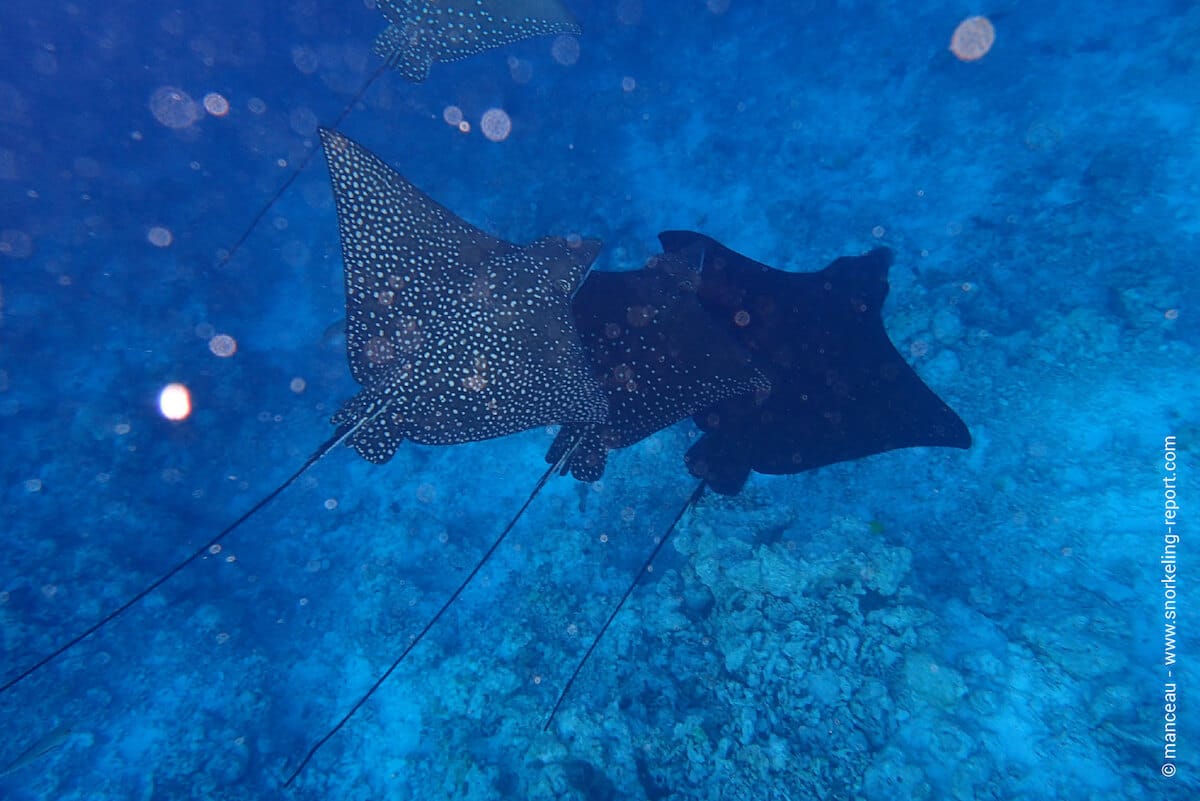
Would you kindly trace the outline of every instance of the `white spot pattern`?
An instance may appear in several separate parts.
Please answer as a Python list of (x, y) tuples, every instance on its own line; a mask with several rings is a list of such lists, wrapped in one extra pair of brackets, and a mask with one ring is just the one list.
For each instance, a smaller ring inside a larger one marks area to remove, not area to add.
[(439, 205), (368, 151), (338, 133), (322, 129), (321, 136), (332, 180), (345, 266), (347, 353), (353, 377), (365, 388), (333, 417), (335, 425), (365, 421), (349, 442), (364, 458), (377, 463), (388, 461), (404, 438), (427, 444), (451, 444), (497, 437), (548, 424), (603, 422), (608, 408), (575, 328), (569, 303), (601, 245), (590, 239), (573, 248), (563, 239), (547, 237), (521, 248), (476, 229)]

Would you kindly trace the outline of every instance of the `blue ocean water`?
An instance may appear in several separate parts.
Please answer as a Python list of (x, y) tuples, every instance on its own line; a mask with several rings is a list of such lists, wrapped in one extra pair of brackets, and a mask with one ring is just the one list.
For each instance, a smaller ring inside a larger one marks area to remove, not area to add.
[[(108, 627), (0, 697), (0, 795), (7, 799), (499, 799), (1178, 799), (1200, 797), (1188, 563), (1200, 389), (1195, 254), (1200, 244), (1200, 8), (1191, 2), (973, 3), (566, 0), (585, 30), (579, 39), (536, 38), (434, 68), (420, 85), (383, 73), (340, 127), (471, 223), (516, 243), (571, 232), (605, 240), (600, 269), (633, 269), (655, 252), (660, 229), (695, 228), (766, 264), (804, 272), (881, 244), (897, 253), (884, 320), (897, 349), (971, 427), (972, 450), (904, 449), (791, 477), (754, 476), (737, 498), (707, 497), (689, 513), (584, 670), (548, 732), (542, 725), (574, 665), (694, 484), (680, 458), (696, 431), (686, 422), (614, 455), (597, 485), (552, 480), (479, 578), (375, 696), (284, 791), (283, 779), (416, 634), (514, 513), (543, 469), (550, 430), (448, 448), (407, 445), (384, 467), (339, 449), (222, 544)], [(357, 389), (345, 365), (341, 255), (328, 175), (318, 154), (227, 264), (221, 257), (379, 63), (370, 46), (385, 22), (371, 2), (7, 2), (0, 14), (0, 680), (11, 677), (121, 603), (272, 490), (330, 434), (329, 415)], [(982, 58), (963, 61), (948, 49), (957, 25), (978, 13), (991, 19), (996, 41)], [(171, 381), (188, 386), (194, 410), (182, 423), (163, 419), (158, 394)], [(503, 109), (513, 127), (501, 142), (483, 135), (482, 116)], [(1164, 490), (1182, 507), (1168, 549)], [(1168, 668), (1164, 624), (1174, 622), (1178, 657)], [(1164, 755), (1166, 729), (1179, 738), (1173, 758)]]

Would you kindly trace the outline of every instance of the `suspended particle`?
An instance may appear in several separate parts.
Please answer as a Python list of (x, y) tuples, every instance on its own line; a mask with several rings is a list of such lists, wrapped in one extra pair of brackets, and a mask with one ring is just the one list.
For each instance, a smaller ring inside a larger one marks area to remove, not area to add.
[(209, 339), (209, 349), (215, 355), (222, 358), (228, 358), (235, 354), (237, 350), (237, 342), (233, 337), (227, 334), (218, 334)]
[(165, 248), (170, 246), (173, 242), (173, 233), (168, 229), (161, 226), (152, 226), (147, 233), (147, 240), (153, 245), (160, 248)]
[(551, 52), (552, 56), (556, 62), (563, 66), (571, 66), (578, 62), (580, 55), (580, 46), (578, 41), (575, 37), (566, 35), (561, 35), (554, 40), (551, 47)]
[(486, 138), (495, 142), (499, 142), (508, 138), (512, 129), (512, 123), (508, 114), (501, 109), (493, 108), (485, 112), (481, 120), (481, 130)]
[(182, 90), (172, 86), (161, 86), (152, 93), (149, 104), (152, 114), (159, 123), (171, 129), (183, 129), (192, 125), (200, 116), (199, 106), (189, 95)]
[(227, 99), (219, 93), (213, 92), (209, 92), (203, 99), (203, 105), (206, 111), (211, 115), (215, 117), (222, 117), (227, 115), (230, 110), (230, 105)]
[(995, 40), (995, 31), (993, 25), (986, 17), (976, 16), (963, 20), (955, 29), (950, 47), (951, 51), (962, 61), (972, 61), (979, 60), (989, 52)]
[(174, 421), (181, 421), (187, 418), (191, 412), (191, 406), (190, 393), (186, 386), (180, 383), (172, 383), (165, 386), (160, 392), (159, 401), (160, 412), (166, 419)]

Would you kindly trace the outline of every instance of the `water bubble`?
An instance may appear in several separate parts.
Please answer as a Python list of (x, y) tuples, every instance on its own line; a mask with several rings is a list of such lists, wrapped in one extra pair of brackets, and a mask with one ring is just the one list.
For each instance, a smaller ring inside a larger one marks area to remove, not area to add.
[(297, 134), (301, 136), (308, 136), (316, 132), (319, 124), (319, 121), (315, 113), (309, 108), (305, 106), (301, 106), (292, 110), (289, 115), (289, 124), (292, 130)]
[(211, 115), (217, 117), (222, 117), (228, 114), (230, 110), (230, 105), (227, 99), (219, 93), (209, 92), (203, 99), (203, 104), (206, 111)]
[(211, 352), (215, 355), (222, 358), (228, 358), (235, 354), (237, 350), (237, 342), (233, 337), (227, 334), (217, 334), (210, 339), (208, 344)]
[(963, 20), (955, 29), (950, 47), (951, 51), (962, 61), (972, 61), (980, 59), (988, 53), (994, 43), (995, 37), (995, 31), (993, 25), (986, 17), (976, 16)]
[(512, 80), (516, 83), (521, 84), (529, 83), (533, 76), (533, 67), (530, 61), (513, 57), (510, 57), (507, 62)]
[(294, 66), (303, 74), (310, 75), (316, 72), (319, 67), (319, 59), (315, 51), (305, 46), (297, 45), (292, 48), (291, 55)]
[(304, 392), (306, 388), (306, 381), (301, 377), (296, 377), (291, 380), (289, 386), (290, 390), (296, 394), (300, 394)]
[(566, 66), (571, 66), (578, 62), (580, 55), (580, 46), (578, 40), (574, 37), (566, 35), (560, 35), (554, 40), (551, 47), (551, 54), (555, 61), (561, 65)]
[(191, 409), (190, 394), (186, 386), (180, 383), (170, 383), (161, 390), (159, 398), (159, 406), (161, 414), (168, 420), (179, 421), (186, 419), (190, 415)]
[(33, 240), (28, 234), (22, 231), (11, 229), (0, 231), (0, 254), (16, 259), (27, 259), (33, 254)]
[(446, 123), (452, 126), (458, 126), (463, 120), (463, 112), (458, 106), (450, 105), (443, 110), (443, 118)]
[(156, 247), (170, 247), (170, 243), (175, 242), (175, 235), (171, 233), (169, 228), (163, 228), (162, 225), (157, 225), (146, 232), (146, 240)]
[(195, 122), (200, 116), (199, 108), (195, 101), (184, 91), (175, 87), (163, 86), (155, 90), (150, 97), (149, 105), (153, 115), (157, 121), (168, 128), (177, 129), (187, 128)]
[(508, 138), (512, 129), (512, 123), (508, 114), (501, 109), (493, 108), (485, 112), (481, 120), (481, 130), (486, 138), (495, 142), (499, 142)]

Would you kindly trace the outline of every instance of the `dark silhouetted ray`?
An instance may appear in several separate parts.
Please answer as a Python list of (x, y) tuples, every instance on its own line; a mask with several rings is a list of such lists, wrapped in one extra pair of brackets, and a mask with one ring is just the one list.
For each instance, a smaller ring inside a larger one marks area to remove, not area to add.
[(569, 446), (577, 449), (568, 466), (574, 478), (584, 482), (598, 481), (605, 468), (608, 450), (626, 447), (719, 401), (768, 387), (761, 373), (750, 365), (748, 355), (730, 334), (704, 311), (695, 294), (700, 275), (677, 256), (663, 256), (652, 259), (646, 268), (637, 271), (592, 273), (572, 303), (575, 320), (596, 376), (608, 399), (609, 414), (600, 426), (564, 425), (545, 458), (555, 463)]
[(918, 446), (969, 447), (971, 438), (963, 421), (921, 381), (892, 345), (883, 326), (881, 312), (888, 290), (887, 274), (893, 259), (890, 250), (880, 248), (860, 257), (841, 257), (817, 273), (791, 273), (767, 267), (697, 233), (672, 231), (659, 234), (665, 250), (704, 265), (699, 292), (701, 303), (750, 353), (755, 365), (767, 373), (771, 386), (769, 393), (723, 401), (693, 418), (705, 434), (686, 454), (689, 471), (720, 493), (736, 494), (752, 470), (764, 474), (790, 474), (899, 448)]
[(333, 417), (335, 424), (364, 423), (348, 442), (365, 458), (378, 464), (389, 460), (403, 439), (442, 445), (497, 437), (551, 423), (598, 423), (606, 420), (606, 400), (591, 373), (571, 315), (571, 300), (601, 245), (589, 240), (573, 247), (563, 239), (545, 238), (521, 249), (474, 228), (426, 196), (368, 151), (339, 134), (323, 129), (321, 134), (333, 182), (346, 271), (347, 347), (351, 373), (365, 388)]
[(433, 63), (460, 60), (484, 51), (536, 36), (556, 34), (581, 34), (581, 29), (567, 9), (557, 0), (381, 0), (378, 5), (390, 24), (376, 39), (373, 51), (408, 80), (418, 82), (425, 80)]
[(769, 380), (768, 390), (724, 398), (693, 417), (705, 434), (685, 455), (686, 467), (701, 481), (673, 519), (578, 663), (557, 699), (544, 727), (548, 729), (576, 678), (628, 598), (686, 512), (700, 501), (706, 486), (726, 495), (740, 492), (751, 471), (770, 474), (797, 473), (898, 448), (918, 446), (970, 447), (971, 438), (963, 421), (927, 387), (896, 351), (885, 331), (881, 317), (892, 253), (882, 247), (860, 257), (842, 257), (817, 273), (789, 273), (753, 261), (698, 233), (674, 231), (659, 234), (666, 256), (681, 257), (701, 274), (697, 294), (708, 316), (736, 340)]

